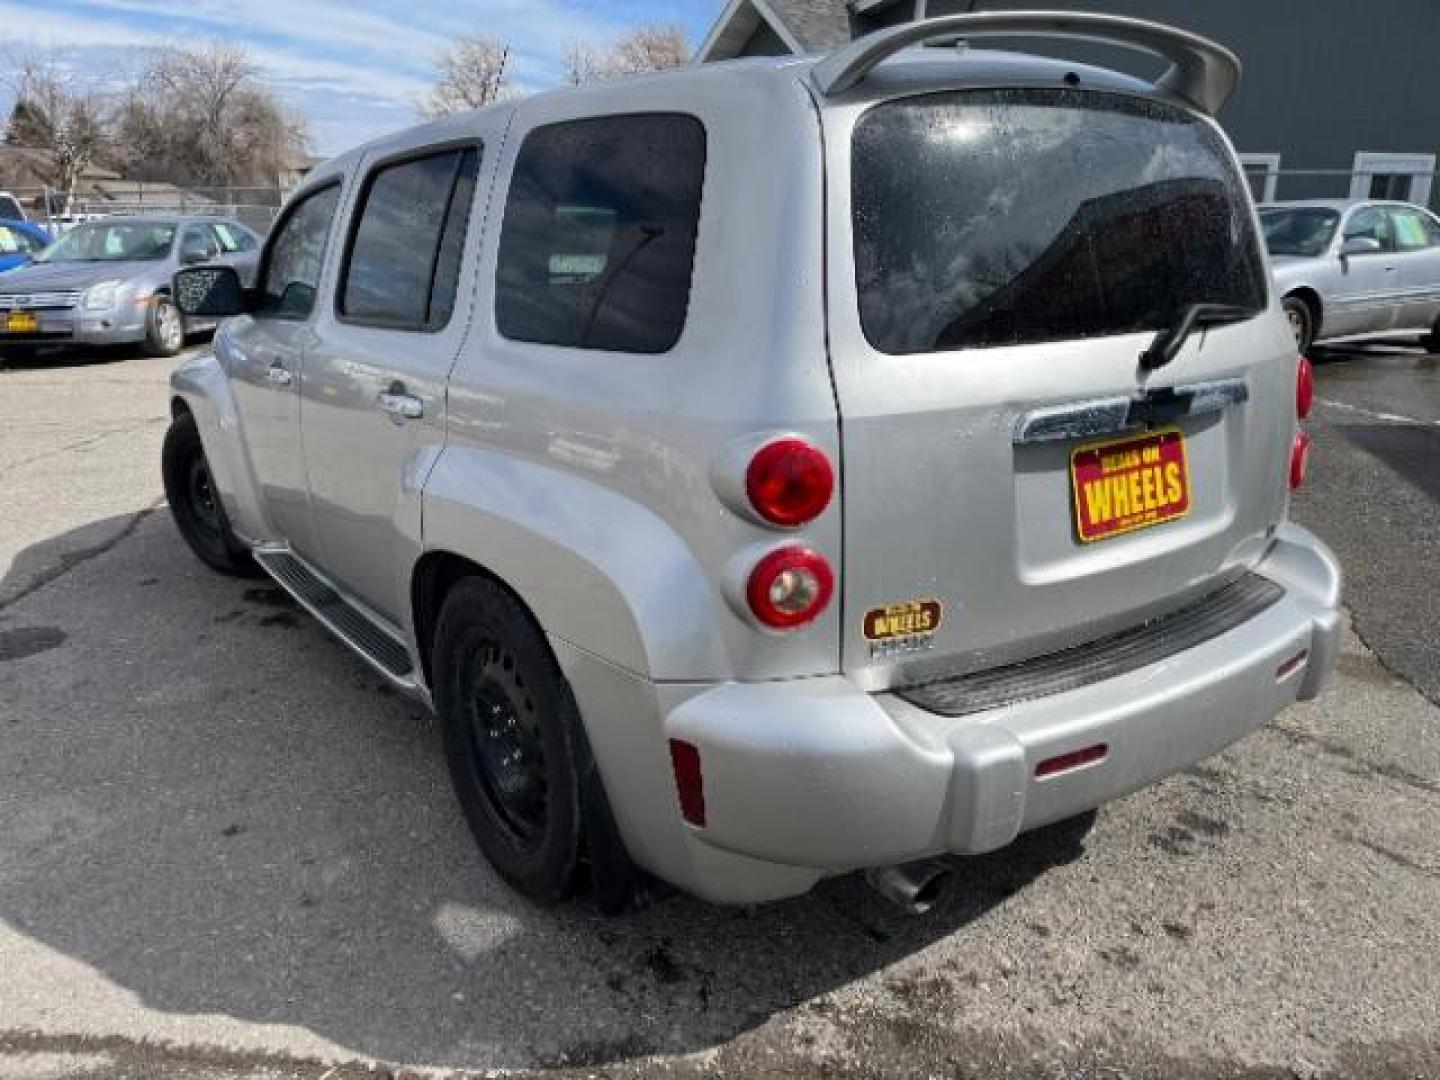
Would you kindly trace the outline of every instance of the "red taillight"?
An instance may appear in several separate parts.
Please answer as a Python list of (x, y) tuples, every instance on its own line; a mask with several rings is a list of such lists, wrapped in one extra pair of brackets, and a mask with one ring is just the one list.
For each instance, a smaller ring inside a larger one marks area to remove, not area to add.
[(793, 527), (805, 524), (819, 516), (829, 504), (834, 490), (834, 472), (826, 455), (817, 447), (799, 438), (781, 438), (767, 444), (756, 453), (746, 470), (746, 491), (752, 506), (767, 522), (784, 527)]
[(669, 746), (678, 797), (683, 818), (691, 824), (702, 827), (706, 825), (706, 812), (701, 767), (700, 752), (696, 746), (683, 740), (670, 739)]
[(1297, 432), (1293, 443), (1289, 471), (1289, 486), (1292, 491), (1298, 490), (1304, 482), (1308, 465), (1308, 460), (1311, 444), (1311, 439), (1307, 432), (1302, 430)]
[(834, 587), (834, 576), (827, 558), (808, 548), (794, 545), (771, 552), (756, 565), (748, 580), (747, 597), (752, 612), (761, 623), (770, 628), (780, 630), (794, 629), (810, 623), (822, 613), (832, 598)]
[(1312, 411), (1314, 400), (1315, 391), (1313, 366), (1307, 357), (1301, 356), (1298, 361), (1296, 387), (1296, 408), (1298, 417), (1302, 420), (1306, 419)]

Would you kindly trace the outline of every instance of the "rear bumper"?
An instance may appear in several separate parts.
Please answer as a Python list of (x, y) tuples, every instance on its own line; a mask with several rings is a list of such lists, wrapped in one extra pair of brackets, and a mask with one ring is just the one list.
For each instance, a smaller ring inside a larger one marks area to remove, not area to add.
[[(1268, 722), (1289, 703), (1317, 695), (1333, 666), (1340, 633), (1340, 570), (1329, 550), (1307, 531), (1286, 524), (1256, 572), (1283, 587), (1284, 595), (1268, 609), (1218, 637), (1141, 669), (1051, 696), (951, 719), (928, 712), (889, 694), (867, 695), (844, 677), (716, 686), (680, 702), (664, 716), (665, 735), (692, 743), (701, 751), (706, 826), (685, 826), (690, 843), (755, 861), (743, 885), (726, 862), (696, 858), (678, 882), (703, 896), (761, 900), (801, 891), (826, 874), (950, 853), (977, 853), (1001, 848), (1025, 831), (1087, 811), (1201, 761)], [(1103, 759), (1055, 776), (1036, 778), (1036, 766), (1044, 760), (1103, 744)], [(706, 881), (706, 865), (724, 867), (727, 880)]]

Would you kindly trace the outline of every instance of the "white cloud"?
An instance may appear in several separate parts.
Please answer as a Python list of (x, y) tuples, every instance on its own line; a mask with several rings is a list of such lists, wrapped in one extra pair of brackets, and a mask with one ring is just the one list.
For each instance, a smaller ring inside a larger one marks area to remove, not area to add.
[(28, 0), (0, 0), (0, 22), (8, 42), (57, 47), (97, 71), (100, 80), (123, 78), (137, 64), (136, 50), (179, 41), (215, 38), (244, 42), (281, 97), (312, 120), (316, 145), (323, 152), (336, 151), (409, 122), (432, 83), (435, 56), (458, 34), (479, 33), (505, 38), (514, 50), (514, 80), (522, 90), (531, 91), (555, 84), (562, 78), (564, 49), (569, 42), (604, 40), (624, 28), (621, 23), (569, 8), (559, 0), (479, 0), (470, 4), (439, 0), (84, 0), (84, 8), (58, 9), (54, 0), (41, 10)]

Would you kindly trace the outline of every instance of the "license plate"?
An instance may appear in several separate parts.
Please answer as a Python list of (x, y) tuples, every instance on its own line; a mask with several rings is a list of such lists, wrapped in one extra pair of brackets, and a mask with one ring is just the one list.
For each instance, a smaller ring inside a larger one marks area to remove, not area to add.
[(1080, 446), (1072, 452), (1070, 466), (1077, 535), (1081, 542), (1090, 543), (1182, 518), (1191, 510), (1190, 478), (1183, 433), (1178, 428), (1167, 428), (1140, 435)]
[(39, 331), (39, 322), (36, 314), (29, 311), (11, 311), (6, 314), (4, 326), (7, 333), (34, 333)]

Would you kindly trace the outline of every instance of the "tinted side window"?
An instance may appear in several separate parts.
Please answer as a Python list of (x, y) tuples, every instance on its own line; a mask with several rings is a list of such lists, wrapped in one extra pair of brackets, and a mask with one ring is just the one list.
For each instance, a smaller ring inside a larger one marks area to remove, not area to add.
[(1368, 207), (1354, 212), (1345, 226), (1344, 240), (1359, 238), (1372, 239), (1379, 243), (1383, 251), (1393, 250), (1393, 243), (1387, 215), (1378, 208)]
[(496, 315), (499, 331), (510, 340), (633, 353), (663, 353), (674, 347), (682, 334), (688, 309), (706, 157), (706, 134), (698, 119), (680, 114), (640, 114), (561, 123), (537, 129), (528, 136), (518, 155), (505, 214), (498, 262)]
[(472, 149), (454, 149), (385, 166), (373, 173), (363, 194), (340, 292), (339, 315), (349, 322), (399, 329), (439, 329), (448, 322), (453, 306), (458, 267), (478, 163), (478, 153)]
[(289, 213), (274, 236), (266, 256), (262, 290), (261, 312), (281, 317), (302, 319), (310, 315), (323, 266), (331, 225), (340, 196), (340, 185), (333, 185), (306, 197)]

